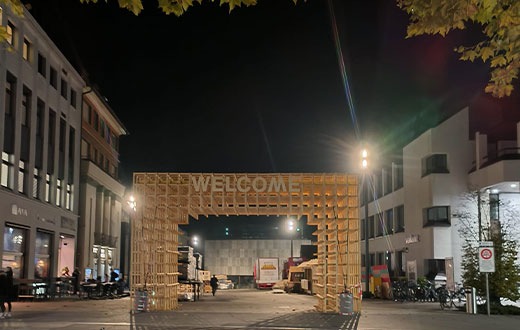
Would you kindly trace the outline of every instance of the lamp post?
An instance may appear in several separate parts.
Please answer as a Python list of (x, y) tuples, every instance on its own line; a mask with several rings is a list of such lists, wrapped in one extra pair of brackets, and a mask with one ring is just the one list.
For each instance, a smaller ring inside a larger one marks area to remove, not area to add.
[(365, 222), (364, 226), (365, 252), (365, 274), (366, 272), (365, 281), (365, 290), (366, 294), (370, 294), (369, 286), (370, 264), (369, 245), (369, 241), (368, 204), (368, 153), (367, 149), (363, 149), (361, 153), (361, 164), (363, 171), (363, 178), (364, 208)]
[(287, 231), (288, 231), (291, 238), (290, 240), (291, 242), (291, 249), (290, 256), (292, 259), (293, 255), (293, 239), (295, 228), (295, 224), (294, 220), (290, 219), (288, 219), (287, 222)]

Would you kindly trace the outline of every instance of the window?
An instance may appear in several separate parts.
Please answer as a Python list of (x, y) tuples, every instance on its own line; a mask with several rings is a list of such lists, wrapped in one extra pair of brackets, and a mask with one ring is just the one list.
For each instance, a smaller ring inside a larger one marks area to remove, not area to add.
[(66, 187), (66, 198), (65, 205), (67, 210), (72, 210), (73, 196), (73, 189), (71, 184), (67, 184)]
[(490, 221), (491, 220), (499, 220), (499, 206), (500, 202), (499, 198), (499, 194), (489, 194)]
[(32, 49), (31, 44), (26, 38), (24, 38), (22, 50), (22, 57), (27, 61), (31, 61), (31, 53)]
[(50, 85), (56, 89), (57, 89), (57, 85), (58, 81), (57, 73), (56, 69), (51, 66), (50, 69), (50, 74), (49, 81)]
[(56, 206), (61, 206), (62, 188), (62, 181), (61, 179), (57, 179), (56, 196)]
[(384, 222), (384, 220), (383, 213), (378, 213), (376, 219), (377, 222), (376, 227), (376, 236), (378, 237), (383, 236)]
[(42, 75), (44, 77), (46, 77), (47, 71), (47, 65), (46, 58), (42, 55), (39, 52), (38, 54), (38, 73)]
[(0, 180), (1, 186), (12, 189), (13, 187), (13, 182), (14, 160), (14, 155), (11, 155), (5, 152), (2, 152), (2, 159), (1, 176)]
[(7, 36), (6, 40), (10, 45), (14, 47), (15, 45), (15, 41), (16, 29), (14, 25), (10, 22), (9, 21), (6, 27), (6, 32)]
[(16, 86), (16, 79), (10, 75), (8, 75), (8, 78), (6, 82), (5, 99), (5, 114), (8, 115), (13, 116), (15, 112)]
[(394, 224), (393, 215), (393, 209), (387, 209), (385, 213), (385, 214), (386, 234), (390, 235), (394, 233), (393, 224)]
[(369, 223), (369, 234), (368, 232), (369, 236), (367, 237), (371, 238), (374, 238), (374, 216), (370, 216), (368, 219)]
[(99, 129), (99, 119), (98, 115), (96, 111), (93, 111), (93, 122), (94, 128), (97, 132)]
[(27, 229), (19, 228), (6, 224), (4, 229), (3, 250), (4, 250), (2, 264), (3, 268), (10, 266), (13, 270), (13, 278), (23, 278), (25, 273), (25, 265), (26, 247)]
[(394, 191), (398, 189), (403, 187), (403, 166), (400, 164), (394, 164), (393, 171), (394, 169)]
[(35, 160), (35, 166), (39, 168), (43, 168), (43, 154), (44, 132), (43, 132), (45, 104), (42, 100), (38, 98), (37, 101), (36, 125), (35, 129), (36, 133), (36, 144), (35, 153), (36, 151)]
[(424, 211), (424, 226), (450, 225), (450, 206), (436, 206), (434, 207), (426, 208)]
[(395, 231), (396, 233), (405, 231), (404, 210), (404, 205), (401, 205), (395, 208), (395, 215), (396, 229)]
[(62, 77), (61, 82), (60, 88), (61, 90), (61, 96), (67, 99), (68, 95), (68, 85), (66, 81)]
[(24, 85), (22, 98), (21, 119), (21, 125), (27, 127), (29, 126), (30, 116), (31, 96), (31, 92), (32, 91), (28, 90)]
[(25, 193), (25, 164), (21, 159), (19, 162), (18, 182), (18, 191), (21, 193)]
[(427, 157), (422, 160), (422, 177), (433, 173), (449, 173), (447, 162), (447, 154), (434, 154)]
[(366, 238), (366, 234), (365, 227), (366, 219), (362, 219), (361, 222), (361, 227), (360, 236), (361, 234), (360, 238), (361, 240), (365, 240)]
[(32, 194), (33, 198), (39, 199), (40, 197), (40, 178), (39, 174), (40, 170), (38, 168), (34, 168), (33, 177), (33, 181)]
[(37, 279), (42, 279), (49, 278), (50, 274), (50, 258), (51, 250), (52, 234), (46, 232), (38, 231), (36, 232), (35, 251), (35, 273), (34, 277)]
[(76, 108), (77, 104), (77, 92), (73, 89), (71, 87), (70, 94), (70, 105), (74, 108)]
[(47, 173), (45, 179), (46, 177), (45, 186), (45, 202), (50, 202), (50, 195), (51, 189), (50, 191), (51, 185), (51, 178), (50, 174)]
[(384, 195), (386, 195), (392, 192), (392, 169), (390, 168), (385, 168), (383, 169), (384, 181)]

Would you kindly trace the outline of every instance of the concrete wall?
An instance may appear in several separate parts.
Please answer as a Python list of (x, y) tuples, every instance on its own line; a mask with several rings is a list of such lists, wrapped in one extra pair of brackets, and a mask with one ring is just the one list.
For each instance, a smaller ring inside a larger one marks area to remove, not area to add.
[[(204, 252), (204, 269), (209, 271), (213, 274), (238, 275), (253, 275), (253, 267), (257, 258), (262, 257), (279, 257), (280, 279), (283, 266), (283, 261), (290, 257), (291, 251), (291, 240), (286, 239), (284, 240), (209, 240), (205, 241)], [(293, 256), (297, 257), (300, 256), (300, 245), (311, 245), (311, 240), (295, 240), (293, 242)]]

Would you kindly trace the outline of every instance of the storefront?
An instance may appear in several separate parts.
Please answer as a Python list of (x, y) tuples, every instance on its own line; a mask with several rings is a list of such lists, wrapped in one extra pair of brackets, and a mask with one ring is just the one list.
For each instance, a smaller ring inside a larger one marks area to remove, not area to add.
[(13, 274), (16, 279), (39, 279), (43, 281), (56, 277), (61, 276), (61, 269), (67, 267), (72, 270), (74, 266), (74, 260), (76, 241), (76, 230), (77, 216), (65, 211), (47, 204), (14, 195), (7, 192), (0, 191), (0, 228), (3, 232), (1, 238), (2, 248), (2, 268), (11, 267), (13, 270)]

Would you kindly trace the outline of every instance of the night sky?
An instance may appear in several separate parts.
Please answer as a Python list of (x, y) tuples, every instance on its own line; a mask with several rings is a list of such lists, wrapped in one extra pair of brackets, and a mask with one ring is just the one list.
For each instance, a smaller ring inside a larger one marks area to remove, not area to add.
[[(453, 50), (455, 46), (475, 40), (478, 30), (473, 28), (453, 33), (446, 38), (428, 36), (405, 39), (407, 16), (391, 1), (333, 1), (335, 22), (331, 17), (327, 1), (311, 0), (294, 5), (291, 0), (260, 0), (258, 6), (235, 9), (230, 15), (227, 8), (207, 1), (192, 8), (182, 17), (168, 16), (156, 10), (156, 1), (145, 1), (145, 11), (139, 16), (118, 8), (116, 0), (81, 6), (78, 0), (32, 1), (31, 13), (79, 71), (87, 73), (91, 84), (97, 86), (131, 134), (120, 140), (121, 178), (125, 184), (131, 185), (132, 172), (156, 171), (185, 172), (355, 172), (358, 160), (357, 148), (361, 139), (366, 139), (382, 154), (391, 154), (419, 132), (481, 97), (489, 75), (488, 68), (480, 62), (461, 62)], [(356, 116), (350, 114), (337, 55), (338, 46), (333, 33), (334, 24), (337, 28)]]

